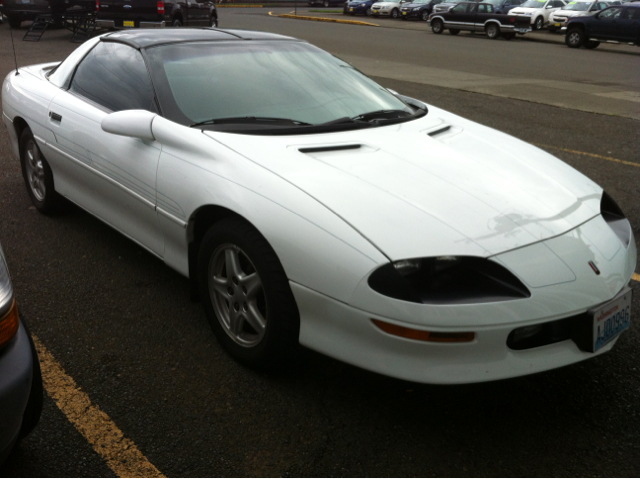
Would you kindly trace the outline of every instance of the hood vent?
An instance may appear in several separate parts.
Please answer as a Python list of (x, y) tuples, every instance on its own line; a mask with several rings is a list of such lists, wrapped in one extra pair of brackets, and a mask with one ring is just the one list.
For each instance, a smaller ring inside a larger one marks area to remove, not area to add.
[(313, 147), (301, 148), (298, 150), (302, 153), (314, 153), (334, 151), (348, 150), (357, 149), (361, 148), (362, 145), (358, 144), (352, 144), (348, 145), (337, 145), (329, 146)]
[(446, 132), (450, 130), (451, 129), (451, 125), (447, 125), (434, 130), (427, 133), (428, 135), (433, 137)]

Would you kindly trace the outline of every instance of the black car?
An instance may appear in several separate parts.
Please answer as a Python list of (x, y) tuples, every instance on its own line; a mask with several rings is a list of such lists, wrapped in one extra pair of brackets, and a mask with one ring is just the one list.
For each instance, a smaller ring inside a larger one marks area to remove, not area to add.
[(308, 5), (311, 6), (320, 5), (325, 7), (336, 6), (341, 6), (345, 4), (345, 0), (308, 0)]
[(185, 26), (205, 26), (218, 27), (217, 11), (213, 0), (164, 1), (160, 0), (96, 0), (97, 11), (96, 26), (104, 28), (118, 29), (137, 28), (162, 28), (166, 26), (180, 27)]
[(443, 2), (438, 4), (439, 5), (434, 5), (432, 13), (440, 13), (445, 12), (449, 10), (456, 5), (462, 2), (472, 1), (480, 3), (483, 0), (444, 0)]
[(590, 16), (573, 17), (568, 19), (566, 30), (565, 42), (568, 47), (575, 48), (584, 47), (590, 49), (596, 48), (602, 41), (608, 40), (628, 43), (640, 46), (640, 3), (629, 3), (621, 6), (612, 6)]
[(401, 9), (401, 18), (404, 20), (411, 18), (417, 18), (427, 22), (429, 16), (432, 12), (435, 5), (443, 2), (445, 0), (414, 0), (414, 2), (403, 5)]

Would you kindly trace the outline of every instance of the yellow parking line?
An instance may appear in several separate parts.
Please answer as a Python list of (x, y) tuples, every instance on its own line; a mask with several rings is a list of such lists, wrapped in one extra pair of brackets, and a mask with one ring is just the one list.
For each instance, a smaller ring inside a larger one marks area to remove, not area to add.
[(631, 166), (640, 167), (640, 163), (631, 162), (596, 154), (579, 151), (570, 149), (562, 148), (550, 145), (542, 144), (537, 144), (533, 143), (537, 146), (545, 148), (550, 148), (580, 155), (592, 157), (605, 160), (619, 163)]
[(102, 457), (110, 468), (120, 477), (148, 477), (161, 478), (166, 477), (152, 464), (148, 460), (131, 440), (125, 437), (123, 433), (107, 415), (92, 403), (88, 395), (81, 390), (48, 350), (43, 345), (35, 335), (33, 339), (37, 350), (41, 365), (44, 388), (68, 419)]
[(633, 273), (632, 278), (634, 280), (640, 282), (640, 275), (636, 273)]

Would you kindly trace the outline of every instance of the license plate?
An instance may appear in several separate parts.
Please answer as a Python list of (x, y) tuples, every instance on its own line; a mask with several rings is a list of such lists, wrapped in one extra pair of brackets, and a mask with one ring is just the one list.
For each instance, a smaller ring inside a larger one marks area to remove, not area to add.
[(561, 23), (556, 23), (554, 24), (556, 27), (560, 27), (561, 25)]
[(593, 334), (592, 338), (593, 352), (597, 351), (617, 336), (622, 332), (630, 327), (630, 317), (632, 290), (628, 288), (616, 298), (595, 310), (589, 312), (593, 322), (592, 330)]
[(407, 12), (403, 12), (403, 15), (407, 15)]
[(351, 8), (350, 7), (350, 11), (353, 11), (355, 9)]
[(522, 28), (515, 28), (515, 30), (516, 32), (525, 33), (529, 30), (528, 29)]
[(133, 27), (135, 26), (135, 22), (133, 21), (123, 21), (123, 27)]

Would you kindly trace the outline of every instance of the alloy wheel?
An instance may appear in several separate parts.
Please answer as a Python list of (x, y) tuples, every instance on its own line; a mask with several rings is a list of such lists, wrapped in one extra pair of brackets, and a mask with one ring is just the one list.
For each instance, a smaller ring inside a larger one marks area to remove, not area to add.
[(44, 166), (40, 152), (34, 140), (30, 139), (25, 146), (25, 151), (26, 159), (25, 164), (29, 187), (35, 198), (39, 201), (44, 201), (46, 195), (45, 176)]

